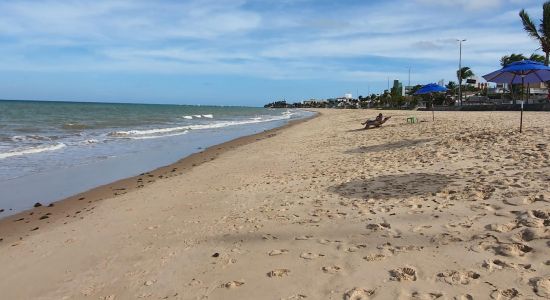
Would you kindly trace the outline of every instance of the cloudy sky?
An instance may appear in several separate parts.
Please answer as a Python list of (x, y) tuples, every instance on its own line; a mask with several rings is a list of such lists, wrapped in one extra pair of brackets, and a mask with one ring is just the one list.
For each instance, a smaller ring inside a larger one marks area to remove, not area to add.
[(358, 1), (292, 0), (216, 0), (184, 1), (169, 0), (103, 1), (56, 0), (16, 1), (0, 0), (0, 99), (26, 99), (234, 105), (261, 105), (269, 100), (284, 99), (291, 101), (339, 96), (349, 92), (364, 95), (386, 89), (388, 79), (399, 79), (407, 83), (409, 66), (413, 85), (452, 79), (458, 66), (458, 45), (455, 38), (468, 39), (463, 48), (463, 65), (471, 67), (476, 74), (482, 75), (498, 68), (500, 56), (512, 53), (530, 54), (538, 51), (538, 45), (523, 32), (518, 12), (523, 7), (536, 19), (540, 19), (543, 0), (428, 0)]

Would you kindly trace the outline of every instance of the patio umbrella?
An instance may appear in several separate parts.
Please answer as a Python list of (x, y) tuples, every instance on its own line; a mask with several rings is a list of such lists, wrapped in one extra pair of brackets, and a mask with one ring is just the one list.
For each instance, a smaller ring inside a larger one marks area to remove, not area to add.
[[(441, 92), (445, 92), (448, 90), (447, 88), (434, 83), (430, 83), (422, 87), (414, 93), (414, 95), (433, 94), (431, 93)], [(434, 111), (434, 106), (432, 102), (432, 117), (433, 121), (435, 120)]]
[[(483, 76), (488, 82), (515, 84), (526, 84), (550, 81), (550, 68), (539, 62), (528, 60), (524, 60), (509, 64), (501, 69)], [(523, 106), (523, 94), (522, 97), (522, 101), (520, 119), (520, 132), (522, 132)]]

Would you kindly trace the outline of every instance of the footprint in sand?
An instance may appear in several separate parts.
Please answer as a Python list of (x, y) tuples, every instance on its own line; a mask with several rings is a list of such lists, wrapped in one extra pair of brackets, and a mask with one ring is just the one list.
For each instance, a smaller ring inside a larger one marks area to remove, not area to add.
[(442, 295), (444, 294), (437, 292), (425, 293), (417, 292), (413, 292), (411, 296), (411, 299), (426, 300), (439, 299), (444, 296)]
[(326, 245), (330, 243), (331, 243), (331, 241), (326, 239), (319, 239), (318, 242), (319, 244)]
[(274, 256), (286, 254), (290, 251), (286, 249), (273, 249), (275, 250), (271, 250), (268, 254), (270, 256)]
[(366, 228), (373, 231), (386, 230), (387, 230), (391, 229), (391, 225), (388, 223), (383, 222), (385, 223), (381, 223), (377, 224), (373, 223), (367, 225)]
[(502, 260), (496, 259), (492, 260), (487, 260), (483, 262), (482, 266), (490, 271), (501, 270), (508, 268), (513, 268), (513, 266)]
[(315, 259), (320, 257), (324, 257), (325, 256), (324, 254), (308, 252), (304, 252), (300, 254), (300, 258), (311, 260), (311, 259)]
[(378, 253), (373, 253), (375, 254), (370, 254), (362, 258), (368, 261), (379, 261), (383, 260), (387, 258), (386, 255)]
[(271, 278), (278, 277), (288, 276), (290, 274), (290, 270), (288, 269), (276, 269), (267, 273), (267, 276)]
[(310, 235), (301, 235), (303, 236), (299, 236), (294, 239), (296, 240), (308, 240), (312, 238), (314, 236)]
[(416, 272), (416, 270), (410, 267), (404, 267), (402, 268), (395, 269), (389, 271), (390, 275), (390, 280), (397, 281), (416, 281), (417, 277)]
[(336, 265), (331, 265), (333, 266), (324, 266), (320, 269), (325, 273), (330, 274), (335, 274), (341, 271), (341, 267), (340, 267)]
[(473, 271), (462, 272), (454, 270), (450, 270), (452, 271), (448, 271), (442, 272), (437, 274), (437, 277), (442, 281), (447, 283), (451, 285), (455, 285), (460, 284), (465, 285), (469, 284), (472, 280), (475, 280), (480, 278), (479, 274)]
[(545, 231), (544, 229), (539, 228), (533, 229), (535, 228), (526, 228), (524, 229), (523, 229), (515, 235), (515, 240), (517, 240), (521, 242), (527, 242), (538, 239), (546, 238), (550, 237)]
[(280, 298), (280, 300), (301, 300), (307, 298), (307, 296), (302, 294), (295, 294), (297, 295), (293, 295), (289, 297), (284, 298)]
[(508, 232), (518, 227), (518, 226), (517, 222), (513, 221), (505, 224), (490, 224), (486, 226), (486, 229), (491, 230), (497, 232), (503, 233)]
[(231, 281), (223, 284), (222, 286), (226, 288), (231, 289), (239, 287), (245, 284), (245, 282), (241, 280), (239, 281)]
[(278, 238), (279, 237), (270, 234), (266, 234), (262, 236), (262, 239), (265, 240), (277, 240)]
[(356, 252), (363, 248), (365, 248), (368, 246), (364, 244), (358, 244), (360, 245), (352, 246), (349, 247), (343, 250), (347, 251), (345, 252)]
[(347, 291), (344, 295), (344, 299), (347, 300), (364, 300), (368, 299), (375, 294), (375, 290), (374, 289), (366, 290), (368, 289), (354, 288), (351, 290)]
[(202, 281), (198, 280), (194, 278), (187, 284), (190, 286), (196, 286), (202, 284)]
[(531, 252), (533, 249), (530, 247), (524, 244), (518, 243), (515, 243), (511, 244), (502, 244), (495, 247), (494, 248), (496, 254), (505, 256), (514, 257), (523, 256), (527, 253)]
[(516, 299), (518, 298), (520, 294), (519, 291), (514, 288), (509, 288), (511, 289), (501, 290), (497, 289), (493, 291), (490, 295), (491, 299), (499, 300)]
[(546, 276), (544, 277), (538, 277), (530, 279), (529, 283), (533, 286), (533, 290), (538, 296), (543, 297), (547, 299), (550, 299), (550, 276)]

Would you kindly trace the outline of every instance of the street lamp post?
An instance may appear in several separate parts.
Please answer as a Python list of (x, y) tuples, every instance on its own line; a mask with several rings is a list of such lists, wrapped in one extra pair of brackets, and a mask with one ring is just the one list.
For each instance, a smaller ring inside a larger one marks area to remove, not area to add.
[(462, 91), (461, 93), (462, 85), (462, 76), (461, 71), (462, 67), (461, 62), (462, 46), (462, 42), (464, 42), (467, 40), (465, 39), (457, 39), (457, 40), (459, 43), (459, 67), (457, 75), (459, 83), (459, 102), (461, 107), (462, 105)]

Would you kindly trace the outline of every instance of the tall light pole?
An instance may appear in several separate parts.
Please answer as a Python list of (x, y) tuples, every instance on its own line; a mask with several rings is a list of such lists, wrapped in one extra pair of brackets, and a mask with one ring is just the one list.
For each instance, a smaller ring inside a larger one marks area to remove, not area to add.
[(459, 43), (459, 68), (457, 74), (457, 75), (459, 82), (459, 102), (461, 107), (462, 105), (462, 95), (461, 91), (462, 83), (462, 76), (461, 71), (462, 67), (461, 62), (462, 46), (462, 42), (464, 42), (467, 40), (465, 39), (457, 39), (457, 40)]
[(411, 82), (410, 81), (411, 72), (411, 68), (409, 65), (408, 72), (408, 86), (410, 87)]

